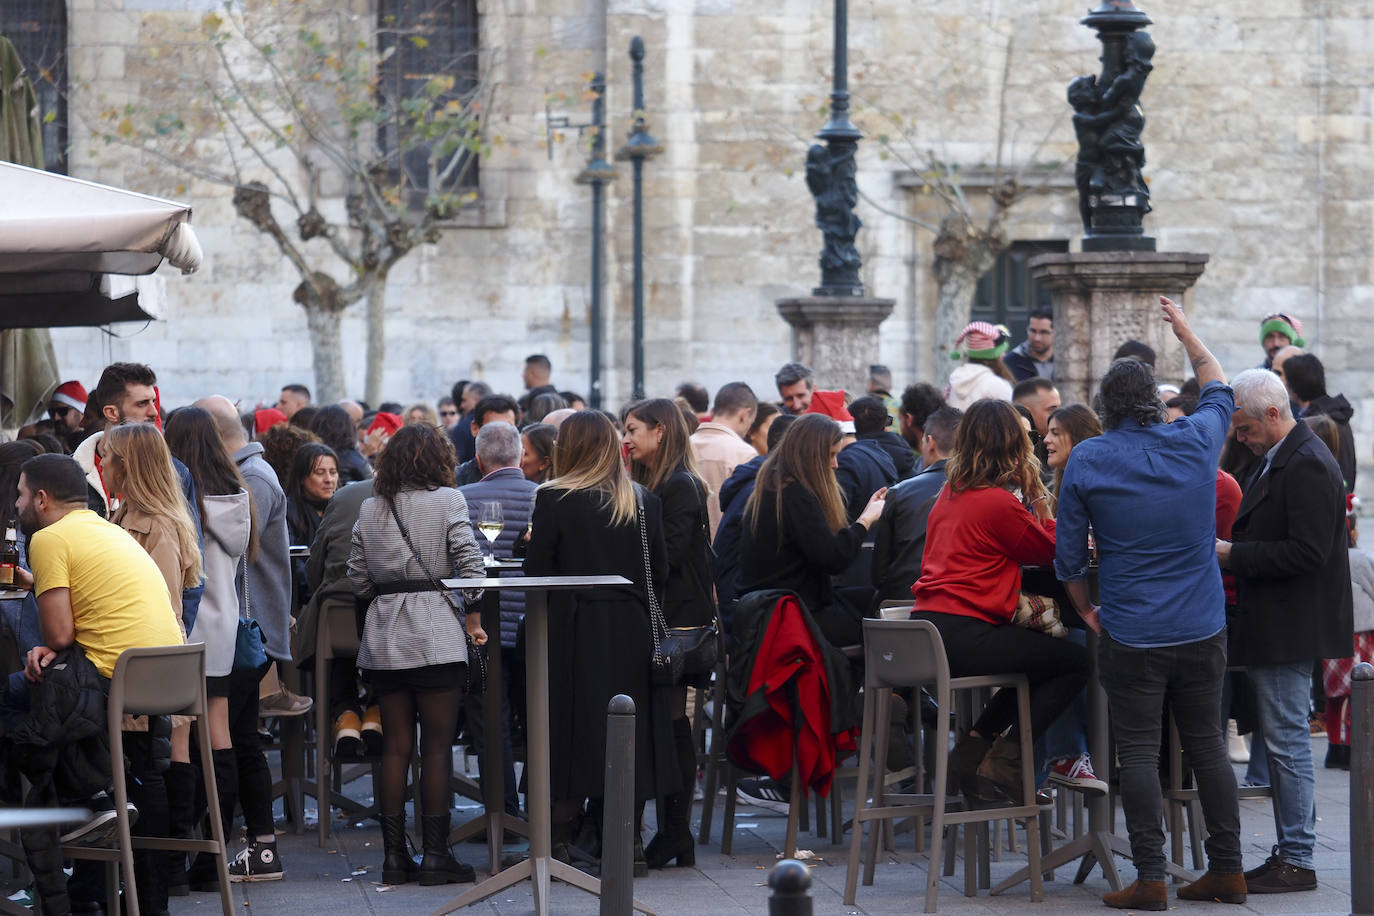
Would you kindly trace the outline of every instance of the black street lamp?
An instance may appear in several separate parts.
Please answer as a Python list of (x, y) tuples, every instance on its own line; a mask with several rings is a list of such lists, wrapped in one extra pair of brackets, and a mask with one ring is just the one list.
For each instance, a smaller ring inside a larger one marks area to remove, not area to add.
[(643, 77), (644, 42), (639, 35), (631, 40), (629, 54), (633, 62), (634, 110), (634, 125), (627, 142), (617, 153), (617, 159), (630, 159), (633, 171), (633, 293), (632, 352), (633, 356), (632, 395), (635, 400), (644, 399), (644, 361), (643, 244), (643, 164), (645, 160), (661, 152), (663, 148), (648, 132), (645, 116)]
[(815, 136), (826, 143), (809, 147), (806, 163), (806, 181), (816, 201), (816, 224), (823, 232), (824, 244), (820, 259), (821, 285), (812, 291), (815, 296), (863, 297), (864, 288), (859, 276), (861, 259), (854, 242), (862, 221), (852, 212), (858, 198), (855, 155), (862, 133), (849, 120), (849, 93), (847, 83), (847, 0), (834, 0), (833, 79), (829, 122)]
[(589, 128), (592, 132), (589, 160), (577, 179), (579, 183), (590, 184), (592, 189), (590, 307), (590, 378), (589, 405), (600, 409), (603, 401), (601, 378), (603, 320), (602, 315), (602, 276), (604, 188), (615, 176), (615, 169), (605, 159), (604, 103), (605, 87), (604, 74), (599, 71), (594, 74), (590, 87), (593, 95), (593, 114)]

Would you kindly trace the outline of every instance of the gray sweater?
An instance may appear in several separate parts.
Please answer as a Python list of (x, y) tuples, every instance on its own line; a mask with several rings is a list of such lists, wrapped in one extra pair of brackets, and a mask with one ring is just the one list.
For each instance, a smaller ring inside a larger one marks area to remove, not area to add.
[[(253, 616), (262, 627), (267, 655), (284, 663), (291, 660), (290, 626), (292, 613), (291, 573), (286, 515), (286, 499), (275, 472), (262, 456), (264, 448), (254, 441), (235, 451), (234, 457), (251, 496), (258, 527), (259, 548), (256, 560), (249, 565), (249, 585)], [(242, 591), (241, 578), (235, 584)]]

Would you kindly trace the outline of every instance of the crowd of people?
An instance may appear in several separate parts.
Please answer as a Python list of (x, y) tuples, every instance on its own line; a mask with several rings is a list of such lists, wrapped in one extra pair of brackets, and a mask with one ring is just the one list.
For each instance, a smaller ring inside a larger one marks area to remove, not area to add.
[[(86, 689), (105, 690), (121, 650), (193, 642), (205, 644), (210, 760), (200, 759), (185, 719), (127, 721), (131, 808), (145, 834), (190, 837), (209, 816), (229, 827), (241, 811), (247, 841), (229, 864), (230, 881), (281, 880), (261, 719), (305, 714), (315, 701), (281, 685), (312, 669), (317, 621), (327, 601), (355, 607), (361, 646), (357, 659), (335, 659), (315, 696), (328, 697), (333, 755), (378, 757), (384, 883), (442, 884), (475, 880), (448, 847), (454, 735), (500, 745), (508, 812), (521, 809), (514, 767), (523, 725), (523, 596), (512, 590), (485, 606), (480, 592), (448, 593), (438, 579), (483, 576), (485, 556), (523, 557), (525, 575), (620, 575), (631, 584), (549, 596), (553, 855), (567, 861), (599, 858), (608, 700), (622, 693), (636, 701), (635, 803), (660, 802), (657, 835), (635, 850), (636, 871), (695, 863), (690, 820), (698, 769), (689, 714), (711, 672), (664, 675), (655, 661), (668, 635), (718, 626), (733, 668), (770, 652), (757, 622), (779, 594), (794, 603), (819, 654), (863, 643), (863, 621), (896, 600), (939, 629), (953, 675), (1025, 673), (1036, 761), (1022, 761), (1014, 696), (998, 692), (955, 741), (949, 787), (977, 805), (1020, 799), (1023, 767), (1034, 767), (1036, 786), (1106, 794), (1087, 751), (1088, 630), (1094, 631), (1115, 731), (1121, 794), (1139, 880), (1104, 899), (1117, 908), (1166, 909), (1159, 761), (1167, 700), (1204, 806), (1210, 871), (1178, 896), (1222, 900), (1315, 887), (1312, 731), (1320, 721), (1331, 743), (1326, 766), (1348, 766), (1350, 667), (1374, 654), (1374, 560), (1357, 549), (1352, 498), (1356, 461), (1347, 400), (1327, 394), (1323, 368), (1286, 314), (1262, 322), (1265, 365), (1228, 379), (1177, 307), (1162, 299), (1163, 314), (1188, 356), (1194, 376), (1182, 386), (1159, 384), (1150, 347), (1124, 341), (1092, 404), (1063, 404), (1056, 385), (1052, 312), (1032, 312), (1026, 341), (1012, 350), (1006, 328), (974, 321), (960, 337), (948, 388), (917, 382), (894, 397), (891, 372), (872, 366), (866, 393), (821, 388), (809, 367), (791, 362), (776, 372), (773, 403), (738, 381), (709, 392), (695, 383), (610, 413), (552, 384), (548, 357), (528, 357), (519, 398), (466, 379), (436, 404), (314, 404), (308, 386), (287, 383), (271, 407), (210, 395), (166, 412), (152, 367), (110, 364), (91, 391), (71, 380), (54, 391), (47, 418), (0, 447), (0, 505), (16, 532), (18, 596), (0, 597), (13, 663), (0, 713), (11, 746), (34, 740), (34, 721), (53, 714), (41, 685), (72, 670), (87, 673)], [(61, 843), (105, 843), (113, 827), (108, 752), (56, 741), (61, 753), (89, 763), (80, 781), (36, 780), (30, 801), (85, 805), (95, 817), (62, 833)], [(1273, 788), (1278, 843), (1266, 863), (1243, 872), (1230, 754)], [(136, 855), (140, 907), (157, 915), (170, 895), (219, 887), (213, 860), (139, 849)], [(107, 908), (100, 876), (80, 862), (67, 882), (49, 841), (47, 857), (29, 856), (46, 912)], [(472, 684), (485, 653), (501, 652), (502, 734), (486, 735)], [(849, 727), (855, 683), (842, 660), (829, 677), (835, 734)], [(789, 786), (768, 776), (740, 780), (746, 803), (786, 811)], [(417, 864), (407, 847), (405, 798), (417, 737), (420, 763), (414, 808), (424, 858)], [(907, 695), (894, 724), (896, 766), (921, 720), (919, 696)], [(7, 753), (1, 786), (13, 802), (27, 755)], [(267, 661), (244, 656), (245, 630), (259, 632)], [(205, 767), (214, 769), (220, 798), (197, 796)]]

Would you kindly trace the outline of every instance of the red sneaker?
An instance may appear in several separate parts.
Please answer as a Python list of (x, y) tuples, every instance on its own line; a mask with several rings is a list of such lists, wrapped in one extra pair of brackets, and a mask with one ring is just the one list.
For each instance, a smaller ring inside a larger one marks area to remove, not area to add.
[(1090, 756), (1085, 753), (1076, 757), (1064, 758), (1053, 766), (1048, 777), (1049, 781), (1096, 796), (1106, 795), (1108, 788), (1107, 783), (1095, 776)]

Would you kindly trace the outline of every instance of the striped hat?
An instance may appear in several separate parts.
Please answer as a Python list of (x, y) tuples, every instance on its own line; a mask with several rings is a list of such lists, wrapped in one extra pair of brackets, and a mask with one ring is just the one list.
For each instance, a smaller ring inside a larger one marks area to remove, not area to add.
[(967, 325), (956, 340), (955, 349), (951, 354), (951, 358), (995, 359), (1001, 357), (1008, 349), (1010, 333), (1006, 327), (999, 325), (995, 326), (987, 322), (975, 321)]
[(1305, 341), (1301, 335), (1302, 326), (1300, 320), (1282, 313), (1274, 313), (1263, 319), (1259, 336), (1261, 344), (1269, 334), (1277, 332), (1287, 338), (1293, 346), (1304, 347)]

